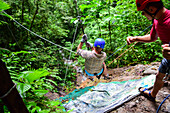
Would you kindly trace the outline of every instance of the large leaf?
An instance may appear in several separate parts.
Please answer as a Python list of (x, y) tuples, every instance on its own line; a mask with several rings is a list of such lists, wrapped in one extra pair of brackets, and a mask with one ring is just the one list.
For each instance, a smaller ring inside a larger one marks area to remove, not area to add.
[(37, 96), (41, 97), (45, 94), (48, 93), (48, 90), (34, 90), (34, 92)]
[(2, 11), (10, 8), (10, 6), (1, 0), (0, 1), (0, 13)]
[(34, 81), (35, 80), (40, 79), (42, 77), (49, 75), (49, 72), (45, 70), (37, 70), (33, 71), (29, 71), (25, 72), (25, 76), (24, 74), (26, 80), (30, 83)]
[(21, 94), (27, 91), (31, 88), (31, 85), (26, 83), (19, 83), (17, 84), (17, 88), (19, 92), (20, 94), (21, 92)]

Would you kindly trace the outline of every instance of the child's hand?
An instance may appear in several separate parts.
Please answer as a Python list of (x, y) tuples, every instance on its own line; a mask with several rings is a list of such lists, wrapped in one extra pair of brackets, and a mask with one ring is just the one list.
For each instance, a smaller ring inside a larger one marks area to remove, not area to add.
[(163, 57), (169, 60), (170, 60), (170, 48), (169, 44), (165, 44), (161, 46), (163, 47), (163, 49), (162, 53), (163, 51)]
[(86, 45), (86, 47), (88, 47), (92, 48), (93, 46), (94, 45), (89, 42), (87, 42)]
[(88, 39), (86, 34), (85, 33), (82, 37), (81, 42), (83, 42), (83, 43), (87, 41), (87, 39)]

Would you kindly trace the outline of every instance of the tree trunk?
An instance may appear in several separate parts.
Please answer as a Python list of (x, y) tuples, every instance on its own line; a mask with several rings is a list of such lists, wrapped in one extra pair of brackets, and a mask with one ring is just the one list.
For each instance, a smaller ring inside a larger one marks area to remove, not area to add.
[[(11, 113), (29, 113), (29, 112), (24, 103), (21, 97), (16, 88), (17, 87), (13, 88), (9, 94), (3, 98), (2, 99), (3, 102), (7, 107), (10, 112)], [(7, 93), (14, 85), (14, 83), (13, 83), (9, 73), (4, 62), (3, 63), (1, 59), (0, 62), (0, 97), (1, 97)]]
[(24, 0), (22, 2), (22, 9), (21, 22), (23, 23), (24, 11)]
[(36, 10), (34, 14), (33, 18), (31, 22), (30, 30), (31, 30), (36, 16), (37, 13), (38, 15), (38, 8), (39, 10), (38, 4), (39, 0), (38, 0), (36, 6)]
[[(110, 19), (109, 21), (109, 31), (110, 43), (111, 51), (113, 49), (111, 43), (111, 28)], [(109, 17), (110, 15), (110, 0), (109, 1)]]
[(3, 108), (4, 104), (0, 99), (0, 113), (4, 113), (4, 109)]

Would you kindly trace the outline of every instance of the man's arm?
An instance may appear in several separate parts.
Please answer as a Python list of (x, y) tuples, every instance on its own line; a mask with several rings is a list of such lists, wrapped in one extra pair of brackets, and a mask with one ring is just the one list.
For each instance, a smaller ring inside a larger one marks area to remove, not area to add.
[(155, 29), (155, 25), (154, 23), (150, 32), (150, 34), (143, 36), (133, 36), (135, 37), (131, 36), (127, 37), (127, 43), (128, 45), (136, 41), (141, 42), (146, 42), (144, 43), (153, 42), (156, 40), (157, 40), (158, 36)]
[(87, 42), (87, 35), (85, 33), (82, 37), (81, 41), (77, 48), (77, 53), (79, 49), (82, 49), (83, 43)]
[(132, 36), (127, 37), (127, 41), (128, 45), (136, 41), (141, 42), (152, 42), (158, 39), (157, 38), (156, 36), (151, 37), (149, 33), (149, 35), (141, 36), (136, 36), (132, 37)]
[(80, 48), (81, 50), (84, 42), (80, 42), (80, 43), (77, 48), (77, 53)]

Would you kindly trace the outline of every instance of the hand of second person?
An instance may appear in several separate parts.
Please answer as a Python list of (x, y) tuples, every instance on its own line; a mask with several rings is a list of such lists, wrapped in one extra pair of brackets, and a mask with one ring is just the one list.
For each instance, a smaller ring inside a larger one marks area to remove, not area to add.
[(162, 54), (163, 52), (163, 57), (169, 60), (170, 60), (170, 48), (169, 44), (166, 44), (162, 45), (163, 49)]
[(128, 36), (127, 39), (127, 44), (129, 45), (134, 42), (135, 42), (136, 37)]

